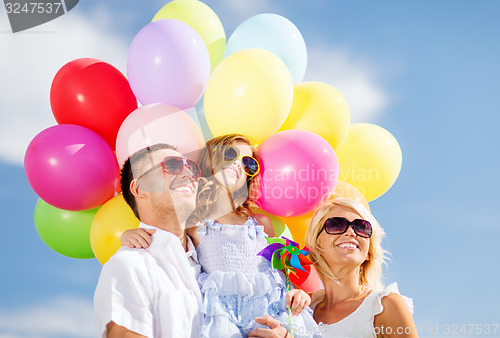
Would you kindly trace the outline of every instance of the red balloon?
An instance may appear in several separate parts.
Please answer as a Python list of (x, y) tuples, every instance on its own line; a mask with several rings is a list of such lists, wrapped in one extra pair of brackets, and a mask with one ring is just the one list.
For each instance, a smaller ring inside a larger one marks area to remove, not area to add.
[(289, 275), (290, 280), (292, 283), (306, 292), (313, 293), (323, 287), (322, 283), (316, 270), (314, 266), (308, 265), (303, 266), (306, 271), (302, 271), (298, 269), (295, 269), (297, 274), (295, 275), (291, 273)]
[(54, 117), (59, 124), (76, 124), (87, 128), (97, 133), (114, 149), (118, 131), (124, 119), (137, 108), (137, 101), (125, 76), (113, 66), (100, 60), (89, 58), (81, 58), (68, 63), (57, 72), (52, 83), (50, 95), (50, 101)]

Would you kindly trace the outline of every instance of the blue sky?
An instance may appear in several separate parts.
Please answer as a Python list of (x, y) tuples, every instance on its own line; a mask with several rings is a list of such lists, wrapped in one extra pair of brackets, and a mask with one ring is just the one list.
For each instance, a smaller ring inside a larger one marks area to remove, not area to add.
[[(371, 203), (372, 211), (388, 234), (384, 246), (393, 254), (385, 273), (385, 283), (397, 281), (402, 293), (414, 299), (416, 324), (424, 329), (439, 326), (439, 336), (445, 336), (446, 324), (500, 324), (498, 247), (500, 228), (496, 213), (500, 205), (500, 179), (498, 175), (500, 135), (498, 131), (500, 99), (500, 23), (498, 19), (500, 4), (496, 1), (485, 0), (478, 2), (455, 0), (406, 2), (398, 1), (276, 1), (262, 0), (248, 1), (218, 0), (205, 2), (220, 16), (228, 38), (238, 24), (252, 15), (268, 12), (284, 15), (299, 28), (306, 41), (309, 57), (306, 79), (327, 82), (341, 91), (347, 98), (354, 122), (372, 122), (389, 130), (399, 141), (403, 154), (403, 169), (394, 186), (382, 197)], [(49, 105), (50, 84), (55, 72), (67, 62), (78, 57), (94, 57), (109, 62), (124, 71), (128, 46), (135, 35), (166, 1), (103, 1), (90, 0), (81, 3), (65, 16), (24, 33), (11, 34), (4, 9), (0, 9), (0, 172), (3, 178), (0, 190), (3, 241), (0, 251), (0, 337), (92, 337), (96, 334), (93, 326), (92, 297), (101, 267), (97, 260), (76, 260), (59, 255), (46, 246), (37, 235), (33, 221), (33, 212), (37, 197), (27, 182), (22, 165), (23, 154), (29, 141), (41, 130), (54, 124)]]

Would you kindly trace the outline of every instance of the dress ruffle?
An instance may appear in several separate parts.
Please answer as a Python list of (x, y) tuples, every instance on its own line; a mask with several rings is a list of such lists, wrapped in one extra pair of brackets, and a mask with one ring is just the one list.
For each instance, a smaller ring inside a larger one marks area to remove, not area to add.
[(374, 308), (374, 315), (380, 314), (383, 310), (383, 306), (381, 301), (383, 297), (384, 297), (392, 293), (395, 293), (401, 295), (408, 307), (411, 313), (413, 314), (414, 307), (413, 304), (413, 300), (400, 294), (397, 283), (393, 282), (384, 289), (377, 293), (376, 300)]

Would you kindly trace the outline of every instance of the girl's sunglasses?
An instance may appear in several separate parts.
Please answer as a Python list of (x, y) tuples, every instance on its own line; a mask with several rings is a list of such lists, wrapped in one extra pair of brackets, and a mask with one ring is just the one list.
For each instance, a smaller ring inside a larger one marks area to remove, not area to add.
[(142, 177), (161, 166), (165, 173), (172, 175), (177, 175), (182, 172), (184, 167), (188, 168), (191, 172), (194, 178), (197, 179), (200, 177), (200, 169), (197, 163), (191, 160), (182, 157), (174, 156), (166, 156), (162, 162), (154, 166), (145, 172), (136, 179), (138, 179)]
[(371, 223), (367, 221), (362, 219), (357, 219), (350, 221), (343, 217), (331, 217), (326, 220), (322, 228), (317, 237), (318, 237), (324, 229), (327, 234), (334, 235), (339, 235), (345, 233), (351, 226), (356, 235), (366, 238), (370, 238), (372, 234), (372, 228)]
[(229, 146), (225, 146), (224, 150), (224, 154), (223, 163), (231, 163), (241, 158), (241, 163), (246, 174), (250, 177), (252, 177), (258, 174), (260, 170), (260, 166), (257, 160), (250, 156), (241, 156), (236, 148)]

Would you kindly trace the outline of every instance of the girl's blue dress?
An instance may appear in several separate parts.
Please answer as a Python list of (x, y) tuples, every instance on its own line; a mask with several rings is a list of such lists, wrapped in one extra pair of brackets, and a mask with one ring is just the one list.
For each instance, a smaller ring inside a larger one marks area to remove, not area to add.
[[(286, 306), (286, 284), (284, 274), (280, 271), (272, 269), (270, 262), (257, 254), (268, 245), (263, 228), (252, 217), (243, 225), (218, 224), (212, 220), (206, 221), (204, 226), (200, 226), (200, 243), (197, 248), (198, 258), (202, 268), (202, 273), (198, 279), (203, 296), (204, 321), (202, 327), (202, 337), (212, 338), (217, 337), (246, 337), (251, 330), (262, 326), (254, 321), (255, 317), (270, 315), (280, 321), (290, 331), (288, 310)], [(293, 317), (293, 329), (296, 337), (307, 337), (312, 335), (317, 326), (308, 307), (300, 315)]]

